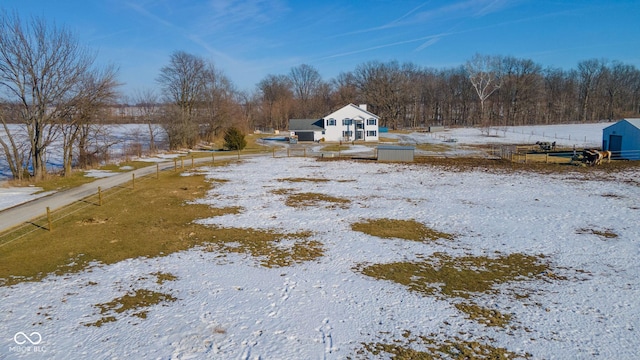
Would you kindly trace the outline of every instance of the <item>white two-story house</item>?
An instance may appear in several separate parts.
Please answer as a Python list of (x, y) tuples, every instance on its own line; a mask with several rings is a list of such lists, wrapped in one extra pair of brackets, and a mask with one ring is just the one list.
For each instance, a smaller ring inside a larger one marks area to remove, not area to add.
[(321, 140), (333, 142), (346, 141), (356, 141), (377, 142), (379, 139), (379, 117), (376, 115), (367, 111), (366, 105), (357, 106), (353, 104), (349, 104), (338, 110), (320, 119), (289, 119), (289, 130), (291, 134), (297, 136), (299, 141), (319, 141)]

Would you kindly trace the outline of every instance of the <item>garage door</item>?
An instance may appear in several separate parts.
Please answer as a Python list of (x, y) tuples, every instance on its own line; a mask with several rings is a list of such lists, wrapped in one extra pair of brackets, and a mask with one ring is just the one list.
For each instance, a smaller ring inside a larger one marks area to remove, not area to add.
[(314, 133), (312, 132), (296, 132), (294, 133), (298, 136), (298, 140), (301, 141), (314, 141)]

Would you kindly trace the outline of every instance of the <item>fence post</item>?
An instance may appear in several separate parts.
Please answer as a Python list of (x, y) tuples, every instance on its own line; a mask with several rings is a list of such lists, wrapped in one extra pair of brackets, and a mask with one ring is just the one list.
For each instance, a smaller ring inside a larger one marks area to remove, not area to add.
[(52, 231), (52, 222), (50, 210), (50, 207), (46, 207), (47, 216), (48, 224), (48, 230), (51, 231)]
[(181, 163), (181, 169), (184, 169), (184, 158), (182, 157), (180, 157)]
[(547, 152), (545, 155), (545, 163), (547, 163), (548, 165), (549, 159), (549, 155)]
[(275, 155), (275, 147), (271, 150), (273, 150), (273, 158), (277, 157)]
[(177, 160), (178, 159), (174, 158), (174, 171), (177, 171)]
[(156, 163), (156, 178), (159, 179), (159, 165), (160, 164)]
[(98, 194), (99, 206), (102, 206), (102, 196), (101, 187), (98, 187)]
[(194, 158), (192, 154), (191, 159), (191, 167), (193, 170), (194, 166)]
[(290, 157), (290, 150), (288, 147), (287, 152), (287, 157)]
[(306, 157), (306, 148), (303, 148), (303, 157), (307, 158)]
[(135, 189), (135, 173), (132, 173), (132, 189)]
[(215, 161), (215, 157), (213, 153), (212, 154), (212, 163), (216, 162)]

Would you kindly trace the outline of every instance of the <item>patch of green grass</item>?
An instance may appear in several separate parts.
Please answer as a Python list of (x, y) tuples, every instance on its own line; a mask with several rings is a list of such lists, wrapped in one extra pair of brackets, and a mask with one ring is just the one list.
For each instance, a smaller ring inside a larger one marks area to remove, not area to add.
[(505, 327), (510, 323), (512, 316), (511, 314), (503, 314), (496, 310), (484, 308), (474, 303), (456, 303), (454, 306), (460, 311), (466, 314), (470, 319), (482, 324), (489, 326), (506, 328)]
[(348, 208), (348, 204), (351, 204), (349, 199), (333, 197), (325, 194), (309, 192), (304, 193), (296, 193), (289, 195), (285, 203), (287, 206), (300, 208), (301, 207), (305, 207), (316, 206), (320, 203), (330, 203), (329, 207), (336, 206), (343, 208), (343, 209)]
[(504, 283), (540, 279), (566, 279), (555, 275), (550, 270), (550, 266), (542, 261), (543, 256), (536, 256), (517, 253), (490, 258), (486, 256), (472, 256), (452, 257), (443, 253), (434, 253), (430, 259), (418, 262), (399, 262), (364, 266), (357, 270), (368, 276), (378, 279), (392, 281), (403, 285), (412, 291), (427, 295), (434, 295), (444, 297), (452, 297), (469, 298), (474, 295), (485, 293), (497, 293), (496, 286)]
[(398, 238), (407, 240), (418, 241), (433, 240), (442, 239), (453, 240), (453, 235), (446, 233), (434, 230), (414, 220), (403, 220), (383, 218), (379, 219), (374, 219), (352, 224), (352, 230), (362, 232), (369, 235), (384, 238)]
[[(533, 355), (526, 353), (516, 353), (504, 348), (495, 347), (484, 342), (463, 340), (457, 337), (446, 340), (435, 340), (435, 334), (433, 338), (424, 337), (397, 339), (389, 342), (367, 343), (363, 344), (363, 350), (359, 351), (359, 355), (363, 355), (365, 358), (370, 359), (370, 355), (378, 356), (381, 358), (390, 358), (396, 360), (423, 360), (466, 359), (529, 359)], [(422, 350), (415, 350), (416, 346), (422, 348)]]
[(177, 299), (171, 295), (145, 289), (140, 289), (126, 294), (109, 302), (95, 305), (100, 310), (101, 318), (95, 322), (83, 324), (86, 326), (94, 326), (99, 327), (109, 322), (117, 321), (117, 314), (121, 314), (126, 312), (130, 312), (134, 316), (145, 319), (147, 315), (147, 308), (165, 302), (175, 302)]
[(269, 268), (289, 266), (298, 263), (314, 260), (323, 256), (323, 247), (320, 242), (308, 239), (312, 236), (312, 232), (302, 232), (285, 234), (272, 231), (241, 228), (216, 228), (215, 236), (210, 240), (209, 250), (221, 253), (229, 253), (246, 254), (257, 259), (260, 265)]

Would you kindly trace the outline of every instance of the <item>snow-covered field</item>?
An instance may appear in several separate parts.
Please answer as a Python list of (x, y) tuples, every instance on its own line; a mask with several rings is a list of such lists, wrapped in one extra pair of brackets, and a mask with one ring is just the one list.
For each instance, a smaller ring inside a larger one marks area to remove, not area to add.
[(42, 188), (34, 187), (0, 187), (0, 210), (8, 208), (30, 201), (34, 200), (40, 197), (45, 196), (52, 192), (43, 192)]
[[(160, 258), (138, 258), (107, 266), (96, 264), (90, 271), (64, 276), (51, 276), (42, 281), (0, 288), (0, 358), (37, 359), (304, 359), (389, 358), (389, 354), (356, 353), (364, 344), (399, 341), (416, 350), (425, 350), (422, 342), (407, 343), (422, 336), (444, 342), (453, 340), (476, 341), (536, 359), (637, 359), (640, 347), (640, 223), (639, 170), (608, 174), (605, 178), (482, 171), (450, 172), (439, 168), (408, 164), (381, 164), (370, 162), (319, 162), (309, 158), (266, 158), (246, 160), (226, 167), (204, 168), (210, 178), (219, 179), (201, 202), (217, 207), (242, 206), (243, 213), (199, 220), (205, 224), (294, 232), (309, 230), (324, 247), (324, 257), (288, 267), (265, 268), (250, 256), (221, 254), (197, 248)], [(458, 300), (420, 294), (394, 282), (377, 280), (354, 270), (357, 266), (430, 258), (435, 253), (494, 256), (498, 253), (544, 254), (554, 273), (568, 280), (534, 280), (500, 285), (504, 292), (473, 296), (473, 303), (514, 316), (507, 328), (486, 326), (468, 318), (452, 304)], [(413, 219), (439, 231), (455, 234), (455, 239), (424, 242), (380, 238), (351, 230), (352, 223), (378, 218)], [(128, 312), (117, 314), (117, 321), (98, 326), (85, 326), (102, 318), (96, 305), (110, 302), (138, 288), (169, 294), (178, 300), (149, 307), (145, 320)], [(303, 209), (286, 206), (284, 193), (313, 192), (351, 200), (345, 208), (323, 203)], [(507, 294), (510, 288), (524, 288), (531, 296), (521, 299)], [(174, 281), (157, 282), (158, 271), (176, 276)], [(326, 182), (291, 182), (284, 178), (330, 179)], [(616, 234), (616, 238), (604, 238), (603, 233)]]

